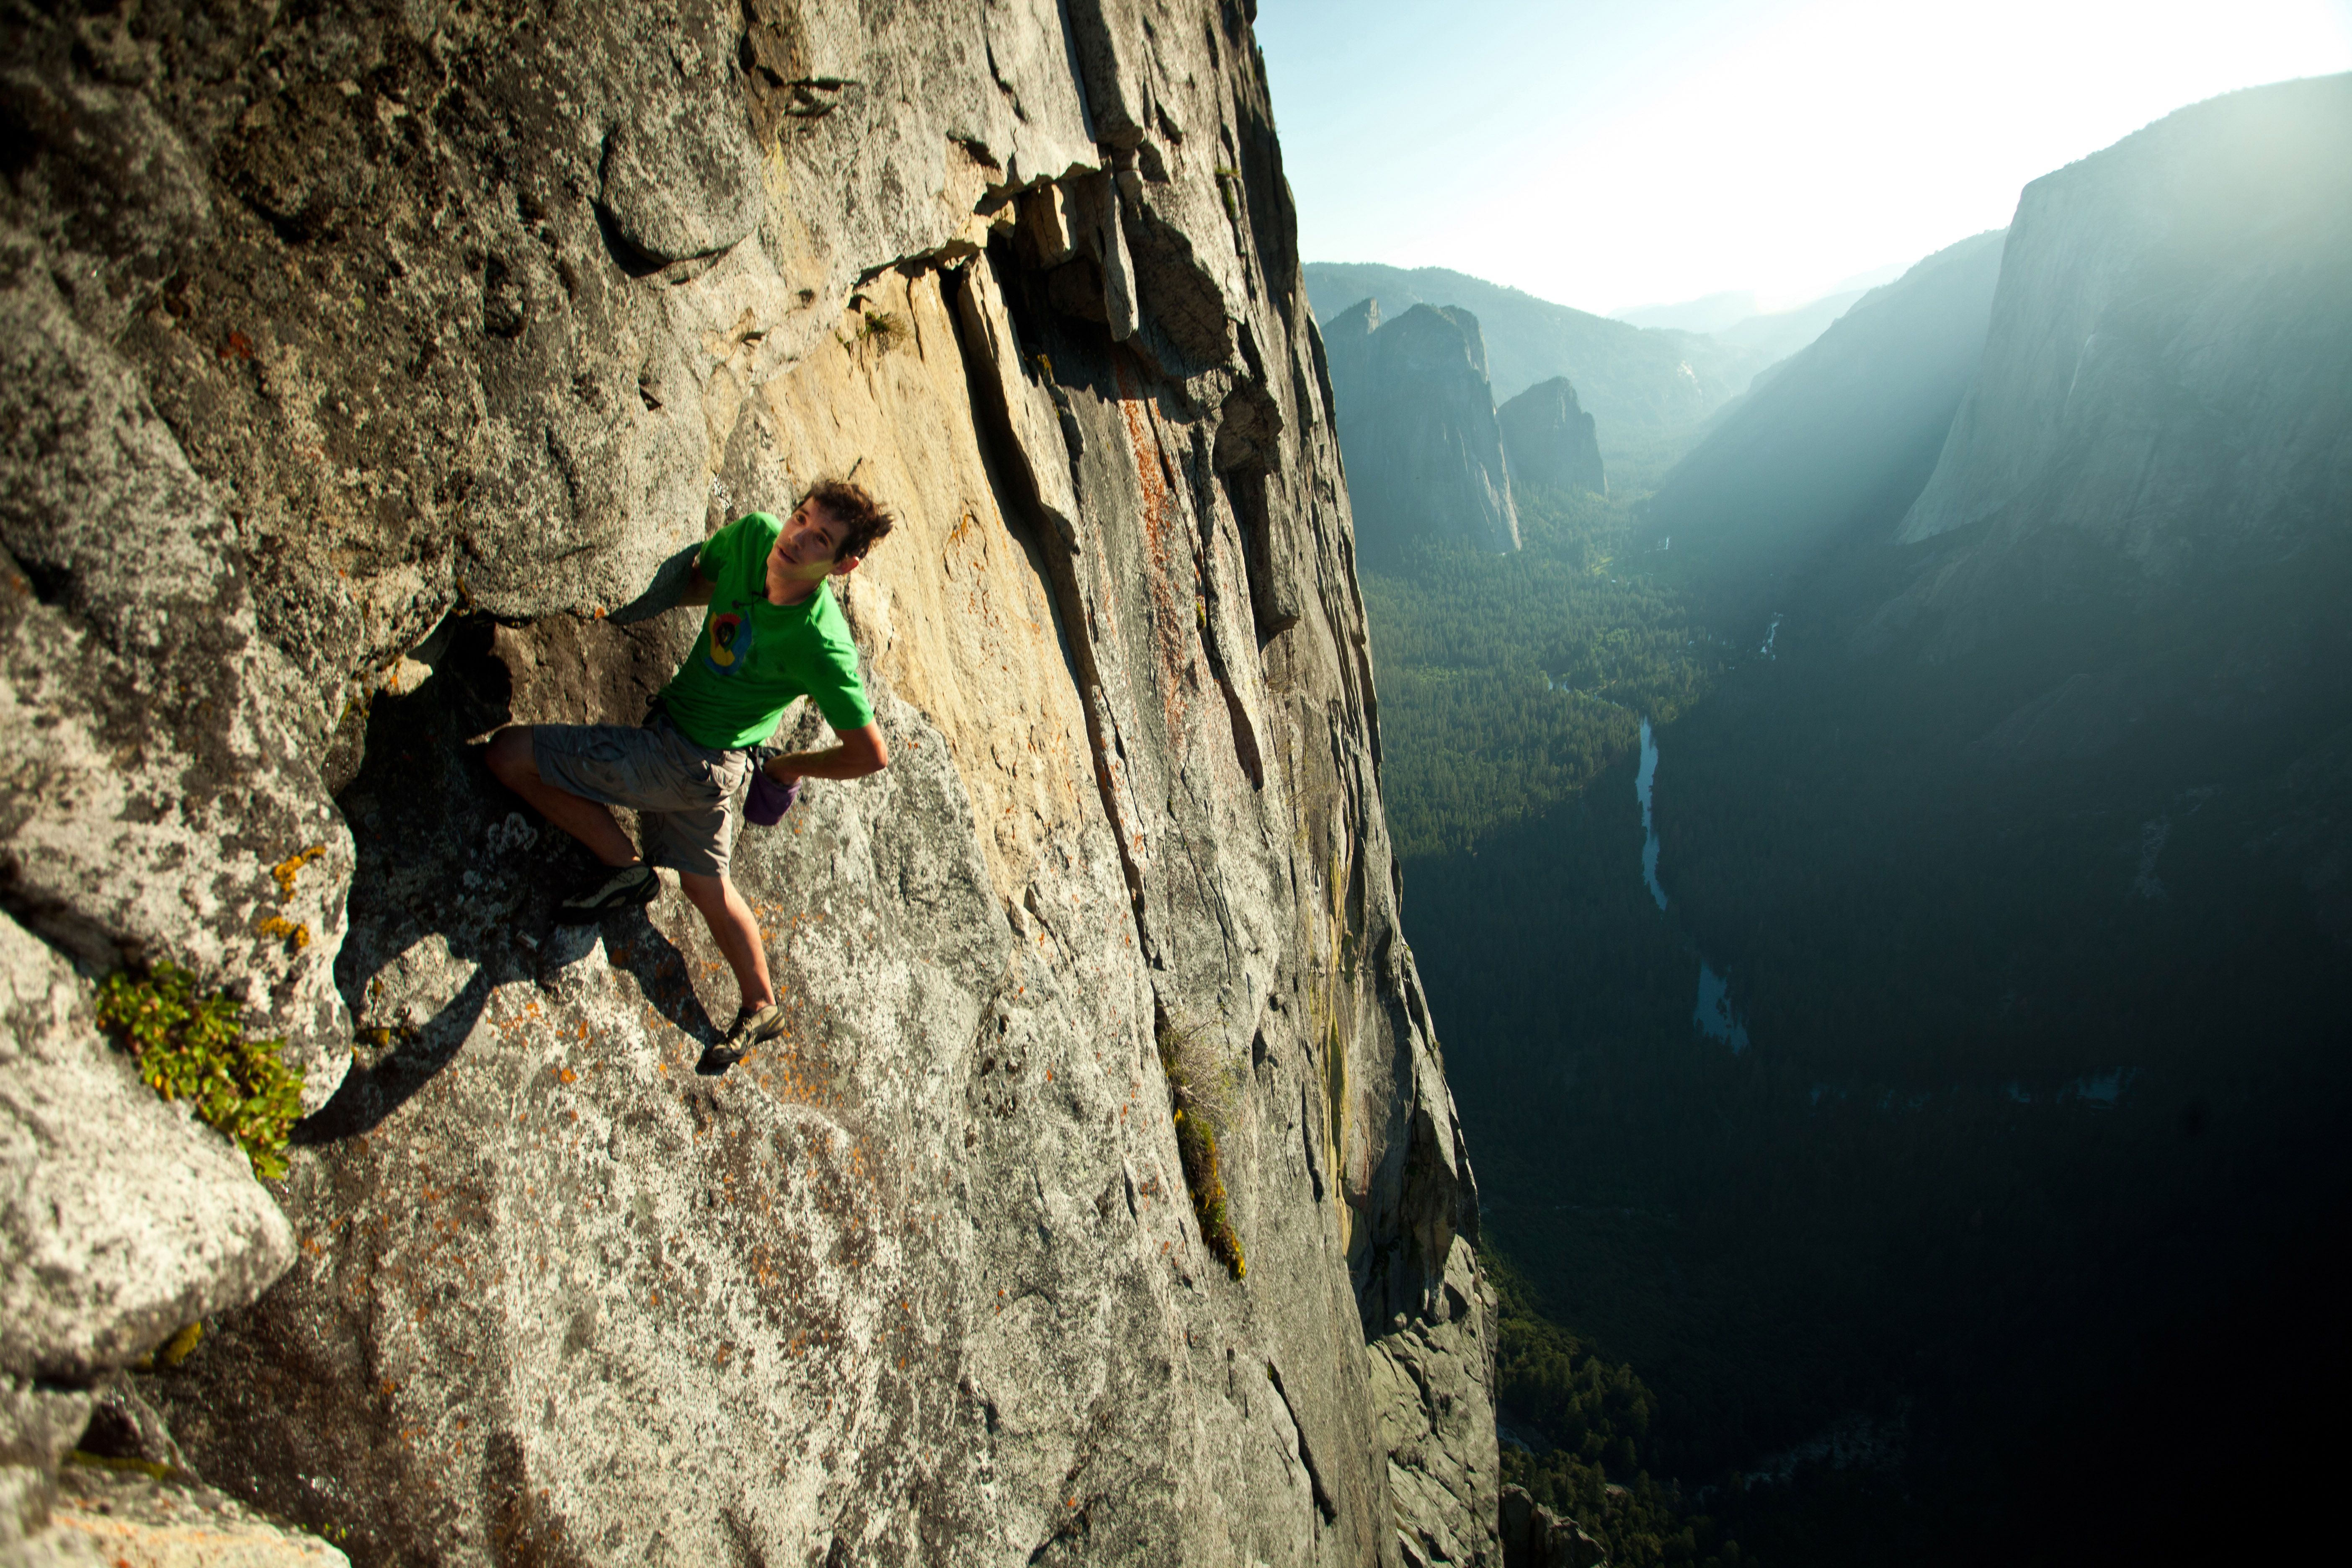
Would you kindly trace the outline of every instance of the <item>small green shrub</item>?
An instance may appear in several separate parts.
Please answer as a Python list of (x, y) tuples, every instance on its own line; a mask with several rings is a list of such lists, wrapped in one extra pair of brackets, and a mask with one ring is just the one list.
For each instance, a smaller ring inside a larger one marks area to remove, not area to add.
[(284, 1177), (289, 1132), (300, 1113), (301, 1075), (280, 1059), (281, 1040), (249, 1038), (236, 1001), (218, 992), (200, 996), (194, 974), (171, 963), (159, 963), (143, 977), (120, 972), (100, 983), (97, 1018), (136, 1059), (142, 1078), (168, 1100), (189, 1100), (196, 1115), (244, 1149), (258, 1176), (273, 1180)]
[(1204, 1242), (1237, 1280), (1245, 1276), (1246, 1266), (1241, 1245), (1228, 1216), (1225, 1190), (1221, 1179), (1215, 1135), (1204, 1118), (1178, 1110), (1173, 1112), (1181, 1157)]
[(1200, 1028), (1178, 1029), (1163, 1022), (1156, 1034), (1160, 1054), (1170, 1088), (1171, 1113), (1187, 1184), (1205, 1244), (1238, 1280), (1245, 1276), (1246, 1265), (1239, 1239), (1231, 1224), (1219, 1165), (1214, 1121), (1222, 1118), (1230, 1084), (1213, 1063), (1204, 1034)]

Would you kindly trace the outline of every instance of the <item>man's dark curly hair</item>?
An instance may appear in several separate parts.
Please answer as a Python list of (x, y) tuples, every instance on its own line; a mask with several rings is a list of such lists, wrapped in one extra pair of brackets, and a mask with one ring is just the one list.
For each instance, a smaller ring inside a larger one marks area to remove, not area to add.
[(835, 555), (836, 561), (863, 558), (873, 546), (892, 531), (896, 520), (863, 487), (845, 479), (821, 479), (812, 485), (802, 499), (803, 503), (814, 500), (844, 526), (845, 531)]

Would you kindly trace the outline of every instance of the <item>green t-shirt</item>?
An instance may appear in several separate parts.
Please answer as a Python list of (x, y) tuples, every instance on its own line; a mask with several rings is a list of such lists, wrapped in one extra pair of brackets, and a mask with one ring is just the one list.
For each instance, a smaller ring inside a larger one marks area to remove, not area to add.
[(777, 605), (766, 599), (766, 560), (782, 529), (771, 514), (753, 512), (723, 528), (705, 542), (697, 564), (716, 587), (694, 648), (661, 694), (669, 714), (684, 733), (698, 744), (716, 749), (743, 749), (768, 741), (791, 700), (807, 694), (837, 732), (857, 730), (873, 721), (873, 710), (858, 677), (856, 647), (826, 583), (797, 605)]

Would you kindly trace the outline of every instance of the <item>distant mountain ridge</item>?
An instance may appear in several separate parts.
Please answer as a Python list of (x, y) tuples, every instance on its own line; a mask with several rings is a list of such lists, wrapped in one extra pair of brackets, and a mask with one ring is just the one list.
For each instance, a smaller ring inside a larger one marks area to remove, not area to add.
[(1609, 312), (1610, 317), (1641, 328), (1672, 330), (1717, 335), (1742, 321), (1765, 313), (1753, 290), (1723, 291), (1681, 302), (1643, 306)]
[(1874, 290), (1853, 289), (1834, 292), (1786, 310), (1755, 314), (1736, 322), (1714, 334), (1722, 342), (1756, 349), (1775, 363), (1809, 346), (1852, 307)]
[(1538, 383), (1564, 374), (1575, 384), (1584, 410), (1593, 415), (1603, 448), (1617, 437), (1653, 435), (1693, 426), (1739, 393), (1769, 361), (1760, 350), (1687, 332), (1642, 329), (1442, 268), (1407, 269), (1370, 263), (1310, 262), (1302, 270), (1318, 321), (1325, 323), (1366, 298), (1376, 300), (1384, 319), (1398, 317), (1418, 304), (1464, 307), (1476, 316), (1484, 331), (1494, 397), (1504, 402)]
[[(1823, 326), (1854, 300), (1874, 289), (1895, 281), (1909, 269), (1909, 265), (1897, 263), (1872, 268), (1825, 285), (1820, 294), (1767, 310), (1752, 290), (1722, 291), (1679, 302), (1646, 304), (1610, 310), (1608, 316), (1640, 327), (1670, 328), (1706, 333), (1733, 341), (1753, 341), (1759, 330), (1756, 324), (1779, 319), (1811, 318)], [(1790, 344), (1787, 353), (1804, 346), (1809, 338)]]
[(1698, 446), (1670, 472), (1649, 504), (1654, 533), (1734, 552), (1743, 564), (1724, 574), (1758, 589), (1831, 541), (1861, 527), (1889, 531), (1925, 483), (1982, 353), (2006, 231), (1995, 230), (1962, 241), (1917, 263), (1896, 281), (1873, 290), (1717, 421)]

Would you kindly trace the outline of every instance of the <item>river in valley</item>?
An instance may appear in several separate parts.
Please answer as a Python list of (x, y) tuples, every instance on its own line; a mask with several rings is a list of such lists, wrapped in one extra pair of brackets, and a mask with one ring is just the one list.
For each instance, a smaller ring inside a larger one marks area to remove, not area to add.
[(1653, 815), (1653, 785), (1660, 754), (1650, 719), (1643, 717), (1641, 727), (1641, 757), (1636, 784), (1644, 837), (1642, 862), (1645, 885), (1662, 912), (1669, 902), (1656, 874), (1661, 847)]
[[(1728, 978), (1701, 959), (1692, 1025), (1710, 1038), (1727, 1044), (1735, 1055), (1743, 1053), (1751, 1044), (1748, 1032), (1735, 1013), (1730, 997)], [(1642, 857), (1643, 881), (1658, 910), (1664, 912), (1669, 901), (1656, 873), (1662, 847), (1654, 815), (1653, 794), (1660, 751), (1652, 721), (1646, 717), (1642, 721), (1640, 763), (1636, 782), (1644, 837)]]

